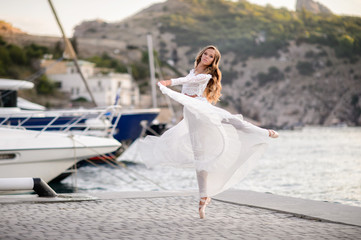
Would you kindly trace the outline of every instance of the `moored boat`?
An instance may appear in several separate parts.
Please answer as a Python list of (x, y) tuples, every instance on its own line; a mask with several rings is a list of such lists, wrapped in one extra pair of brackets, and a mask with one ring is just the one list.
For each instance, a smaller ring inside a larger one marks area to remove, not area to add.
[(21, 109), (18, 105), (17, 91), (20, 89), (29, 89), (33, 88), (34, 84), (30, 82), (10, 79), (0, 79), (0, 125), (21, 126), (29, 130), (43, 130), (44, 126), (51, 125), (44, 130), (49, 131), (61, 131), (67, 128), (71, 125), (73, 130), (78, 130), (80, 125), (84, 126), (92, 119), (99, 115), (99, 113), (109, 111), (106, 109), (117, 109), (117, 115), (113, 115), (111, 119), (108, 120), (114, 125), (113, 137), (121, 142), (126, 142), (130, 143), (139, 137), (143, 129), (141, 122), (146, 120), (148, 127), (158, 115), (161, 110), (157, 108), (145, 109), (132, 109), (122, 108), (119, 106), (112, 106), (105, 108), (81, 109), (68, 109), (40, 110), (41, 106), (37, 105), (33, 105), (34, 109), (30, 109), (32, 105), (27, 104), (27, 109)]
[(70, 133), (50, 132), (42, 132), (2, 126), (0, 129), (0, 176), (4, 178), (17, 177), (39, 177), (48, 182), (56, 177), (80, 160), (116, 151), (121, 145), (118, 141), (112, 138), (99, 137), (83, 135), (74, 135)]

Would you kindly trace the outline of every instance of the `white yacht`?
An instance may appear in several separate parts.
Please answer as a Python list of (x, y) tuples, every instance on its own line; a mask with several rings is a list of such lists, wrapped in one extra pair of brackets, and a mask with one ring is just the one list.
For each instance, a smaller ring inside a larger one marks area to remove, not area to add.
[(72, 135), (72, 133), (48, 132), (47, 131), (41, 132), (3, 126), (0, 126), (0, 177), (4, 178), (21, 177), (34, 177), (41, 178), (47, 183), (81, 160), (113, 152), (117, 150), (121, 144), (113, 138), (98, 137), (83, 135)]

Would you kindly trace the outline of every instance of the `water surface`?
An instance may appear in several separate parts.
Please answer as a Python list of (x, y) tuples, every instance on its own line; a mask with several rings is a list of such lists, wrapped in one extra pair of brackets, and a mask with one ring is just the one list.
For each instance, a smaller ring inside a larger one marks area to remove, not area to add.
[[(334, 202), (361, 207), (361, 128), (353, 128), (349, 127), (341, 128), (308, 127), (301, 130), (291, 131), (279, 131), (280, 137), (271, 141), (271, 144), (255, 169), (242, 181), (233, 188), (240, 189), (271, 193), (286, 196), (315, 200)], [(197, 184), (194, 170), (190, 169), (160, 168), (148, 169), (141, 165), (128, 165), (126, 169), (116, 169), (103, 166), (99, 168), (89, 166), (78, 169), (77, 177), (69, 177), (61, 182), (61, 186), (72, 190), (71, 186), (78, 185), (78, 192), (107, 191), (121, 191), (160, 190), (164, 189), (171, 190), (197, 190)]]

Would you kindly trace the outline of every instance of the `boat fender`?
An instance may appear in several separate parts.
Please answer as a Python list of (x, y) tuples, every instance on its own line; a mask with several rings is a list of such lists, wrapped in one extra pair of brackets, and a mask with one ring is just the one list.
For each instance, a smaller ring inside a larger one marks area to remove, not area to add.
[(33, 190), (37, 193), (39, 197), (57, 197), (57, 193), (44, 181), (40, 178), (0, 178), (0, 191), (7, 191), (28, 190)]

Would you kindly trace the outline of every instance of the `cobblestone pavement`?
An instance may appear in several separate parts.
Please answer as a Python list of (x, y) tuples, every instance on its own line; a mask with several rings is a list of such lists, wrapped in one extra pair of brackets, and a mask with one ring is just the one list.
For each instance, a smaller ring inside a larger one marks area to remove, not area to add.
[(197, 199), (193, 197), (181, 197), (142, 198), (52, 203), (32, 203), (0, 204), (0, 239), (119, 239), (268, 239), (353, 239), (361, 239), (361, 227), (298, 218), (289, 214), (262, 209), (236, 205), (213, 200), (206, 211), (206, 219), (199, 219), (197, 205)]

